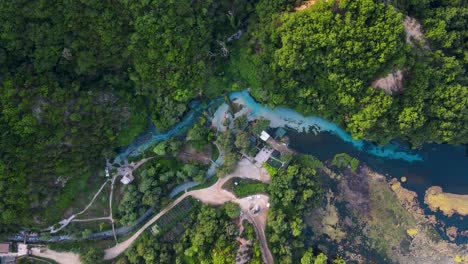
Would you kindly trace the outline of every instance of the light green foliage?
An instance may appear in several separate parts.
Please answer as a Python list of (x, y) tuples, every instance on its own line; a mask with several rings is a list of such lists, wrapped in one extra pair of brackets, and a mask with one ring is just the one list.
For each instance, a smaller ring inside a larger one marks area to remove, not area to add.
[(226, 131), (218, 135), (217, 140), (216, 138), (216, 143), (222, 152), (227, 153), (231, 151), (233, 147), (233, 136), (231, 131), (230, 130), (226, 130)]
[(258, 137), (260, 136), (261, 132), (267, 129), (268, 128), (270, 124), (270, 120), (265, 119), (261, 118), (261, 119), (256, 120), (252, 127), (252, 133)]
[(173, 139), (171, 139), (167, 141), (164, 141), (158, 144), (153, 148), (153, 152), (157, 155), (163, 156), (166, 155), (171, 155), (175, 156), (179, 150), (182, 143), (180, 141)]
[(217, 169), (218, 171), (218, 177), (223, 177), (234, 171), (238, 161), (238, 155), (235, 153), (229, 153), (225, 155), (223, 159), (223, 164)]
[(352, 157), (345, 153), (341, 153), (335, 155), (332, 161), (332, 164), (339, 167), (340, 168), (345, 168), (348, 166), (349, 166), (352, 172), (356, 172), (357, 168), (359, 165), (359, 160), (353, 157)]
[(233, 202), (226, 202), (223, 207), (225, 212), (227, 216), (231, 218), (235, 218), (239, 217), (240, 213), (240, 208), (238, 204)]
[(187, 133), (187, 135), (186, 140), (190, 142), (195, 148), (200, 150), (201, 149), (207, 144), (211, 141), (214, 136), (213, 134), (207, 126), (205, 126), (206, 120), (205, 118), (201, 118), (199, 122), (192, 127)]
[(89, 229), (84, 229), (81, 233), (81, 237), (86, 239), (88, 237), (92, 234), (92, 231)]
[(333, 264), (346, 264), (345, 260), (341, 257), (339, 256), (333, 260), (332, 263)]
[(262, 167), (263, 166), (266, 170), (267, 169), (268, 172), (271, 177), (274, 177), (278, 171), (278, 169), (272, 166), (267, 163), (263, 163)]
[[(277, 12), (288, 8), (284, 1), (259, 1), (257, 12), (261, 25), (252, 25), (250, 34), (246, 37), (254, 44), (237, 53), (234, 59), (237, 64), (249, 64), (243, 71), (254, 68), (251, 73), (238, 73), (240, 78), (247, 81), (255, 98), (269, 105), (289, 105), (306, 114), (316, 114), (338, 123), (350, 132), (357, 139), (370, 139), (383, 144), (397, 136), (417, 146), (424, 142), (465, 143), (467, 137), (466, 122), (468, 81), (465, 75), (467, 62), (466, 43), (462, 41), (465, 30), (462, 22), (467, 15), (466, 8), (460, 6), (459, 1), (426, 1), (389, 1), (421, 18), (431, 47), (435, 45), (434, 51), (416, 47), (411, 49), (405, 44), (401, 13), (391, 6), (370, 0), (351, 1), (319, 1), (309, 8), (300, 12)], [(404, 94), (391, 96), (369, 86), (373, 81), (396, 69), (404, 69)], [(247, 60), (242, 54), (250, 54)], [(252, 131), (258, 135), (259, 131)]]
[(158, 155), (162, 155), (161, 156), (166, 154), (166, 152), (167, 142), (165, 141), (163, 142), (162, 142), (157, 145), (153, 148), (153, 152)]
[(237, 133), (236, 136), (234, 144), (239, 151), (245, 154), (250, 146), (250, 143), (249, 136), (247, 132), (245, 132), (241, 131)]
[[(303, 232), (305, 225), (302, 220), (303, 215), (311, 210), (319, 200), (321, 195), (320, 187), (317, 181), (315, 169), (298, 160), (294, 160), (286, 169), (279, 169), (275, 176), (272, 177), (272, 181), (269, 187), (271, 209), (268, 213), (267, 237), (269, 241), (270, 248), (276, 259), (282, 263), (293, 263), (294, 257), (297, 253), (301, 251), (304, 244), (304, 239)], [(281, 245), (287, 244), (290, 245), (286, 251)]]
[(326, 255), (322, 253), (320, 253), (316, 258), (314, 262), (314, 264), (325, 264), (327, 263), (327, 259), (328, 259)]
[(253, 195), (261, 193), (267, 193), (268, 189), (268, 185), (262, 182), (246, 180), (244, 179), (242, 180), (236, 180), (238, 183), (238, 185), (234, 185), (233, 188), (233, 192), (236, 196), (237, 197), (246, 197), (250, 195)]
[(242, 115), (234, 119), (234, 126), (236, 129), (243, 130), (247, 127), (248, 123), (248, 120), (246, 115)]
[(192, 218), (192, 224), (181, 239), (178, 245), (175, 246), (176, 254), (176, 261), (187, 260), (191, 263), (233, 263), (237, 246), (235, 241), (236, 229), (235, 225), (230, 221), (225, 221), (229, 218), (219, 210), (214, 209), (207, 206), (202, 206), (198, 214)]
[(102, 262), (104, 255), (104, 251), (101, 249), (97, 247), (90, 247), (83, 249), (80, 255), (80, 259), (83, 264), (93, 264), (102, 263)]
[[(271, 26), (272, 38), (278, 39), (277, 46), (264, 48), (271, 54), (262, 54), (265, 62), (271, 60), (271, 74), (265, 73), (262, 86), (253, 88), (267, 90), (268, 96), (257, 98), (276, 105), (292, 103), (302, 111), (307, 112), (320, 112), (326, 115), (332, 114), (342, 114), (351, 109), (358, 110), (356, 101), (369, 91), (367, 83), (380, 72), (388, 70), (397, 64), (401, 65), (404, 60), (404, 50), (402, 18), (392, 7), (369, 0), (341, 1), (337, 4), (333, 1), (320, 1), (309, 8), (301, 12), (283, 14), (277, 21), (272, 21), (273, 25), (280, 25), (279, 27)], [(264, 44), (269, 45), (270, 41)]]
[(313, 254), (313, 249), (308, 249), (303, 255), (301, 259), (301, 264), (313, 264), (314, 255)]

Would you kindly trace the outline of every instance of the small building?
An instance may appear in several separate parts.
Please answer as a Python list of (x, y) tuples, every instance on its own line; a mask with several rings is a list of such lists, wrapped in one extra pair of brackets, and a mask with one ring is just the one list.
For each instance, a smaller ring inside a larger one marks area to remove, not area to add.
[(270, 136), (266, 131), (262, 131), (260, 136), (261, 140), (266, 141), (270, 138)]
[(254, 159), (255, 163), (257, 163), (259, 167), (260, 166), (269, 159), (273, 151), (272, 149), (269, 149), (265, 147), (263, 148), (262, 148), (260, 152), (256, 155)]
[(121, 183), (126, 185), (130, 183), (134, 180), (134, 176), (130, 173), (131, 174), (126, 174), (122, 177), (121, 182)]
[(0, 254), (3, 253), (10, 253), (10, 243), (0, 243)]
[(280, 127), (276, 130), (275, 134), (275, 138), (281, 138), (285, 136), (287, 132), (284, 128)]

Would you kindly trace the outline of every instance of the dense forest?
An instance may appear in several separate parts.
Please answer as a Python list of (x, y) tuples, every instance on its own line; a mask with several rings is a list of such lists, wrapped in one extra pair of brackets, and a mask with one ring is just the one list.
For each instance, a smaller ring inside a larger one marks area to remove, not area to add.
[[(290, 0), (154, 1), (65, 0), (37, 1), (0, 1), (0, 194), (0, 232), (45, 223), (52, 217), (44, 212), (44, 207), (59, 214), (92, 174), (105, 165), (105, 158), (113, 157), (115, 147), (127, 145), (134, 136), (146, 128), (150, 120), (160, 130), (167, 129), (179, 121), (182, 115), (188, 111), (188, 102), (195, 98), (208, 99), (231, 90), (249, 88), (256, 99), (272, 106), (283, 105), (295, 108), (305, 114), (322, 116), (341, 125), (356, 138), (364, 138), (383, 143), (397, 137), (416, 146), (426, 142), (468, 143), (468, 134), (467, 21), (468, 9), (462, 0), (393, 0), (389, 1), (365, 0), (317, 1), (307, 9), (296, 12), (295, 8), (304, 3)], [(399, 69), (404, 71), (403, 90), (392, 94), (370, 87), (373, 81)], [(405, 32), (402, 21), (407, 14), (422, 23), (424, 42), (411, 45), (405, 41)]]

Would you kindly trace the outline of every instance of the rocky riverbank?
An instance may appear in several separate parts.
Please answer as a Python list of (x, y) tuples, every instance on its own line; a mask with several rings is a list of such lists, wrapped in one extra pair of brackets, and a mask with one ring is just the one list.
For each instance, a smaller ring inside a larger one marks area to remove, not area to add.
[(455, 214), (458, 214), (462, 216), (468, 216), (468, 195), (463, 195), (448, 193), (443, 192), (442, 188), (438, 186), (433, 186), (426, 190), (424, 201), (429, 207), (431, 210), (435, 212), (439, 209), (445, 215), (450, 217)]
[(373, 171), (366, 166), (360, 166), (355, 173), (348, 168), (344, 169), (332, 168), (323, 170), (323, 175), (330, 176), (325, 179), (328, 194), (324, 200), (323, 206), (311, 213), (306, 222), (311, 227), (320, 248), (343, 255), (351, 263), (403, 263), (407, 264), (432, 263), (468, 263), (468, 246), (455, 244), (443, 239), (436, 230), (434, 226), (435, 218), (424, 215), (424, 211), (420, 206), (415, 192), (405, 189), (400, 182), (394, 179), (389, 182), (385, 177)]

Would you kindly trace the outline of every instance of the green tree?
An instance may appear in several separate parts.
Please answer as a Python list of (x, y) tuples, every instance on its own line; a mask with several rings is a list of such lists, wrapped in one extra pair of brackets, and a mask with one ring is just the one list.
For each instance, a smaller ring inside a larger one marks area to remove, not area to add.
[(217, 146), (219, 147), (222, 152), (226, 153), (231, 151), (232, 150), (233, 138), (232, 132), (229, 130), (226, 131), (218, 135), (216, 142)]
[(218, 175), (219, 177), (223, 177), (234, 171), (238, 161), (238, 157), (237, 154), (233, 153), (227, 153), (223, 158), (223, 164), (219, 167), (218, 168)]
[(241, 115), (234, 119), (234, 127), (239, 130), (243, 130), (247, 127), (248, 123), (248, 120), (246, 115)]
[(153, 148), (153, 152), (158, 155), (162, 156), (166, 155), (167, 141), (164, 141), (160, 143)]
[(257, 120), (256, 120), (252, 127), (252, 133), (258, 137), (260, 136), (261, 132), (267, 129), (268, 128), (270, 124), (270, 120), (269, 120), (262, 118)]
[(226, 202), (223, 207), (227, 216), (228, 216), (231, 218), (235, 218), (239, 217), (241, 211), (239, 206), (237, 203), (231, 202)]
[(314, 264), (325, 264), (327, 263), (327, 259), (328, 259), (326, 255), (322, 253), (320, 253), (315, 259)]
[(101, 249), (97, 247), (88, 247), (84, 249), (83, 249), (80, 255), (80, 260), (85, 264), (89, 264), (100, 263), (103, 261), (104, 255), (104, 251)]
[(250, 147), (250, 143), (249, 136), (247, 132), (246, 132), (241, 131), (236, 134), (235, 142), (234, 143), (237, 149), (238, 148), (242, 153), (246, 153), (249, 147)]

